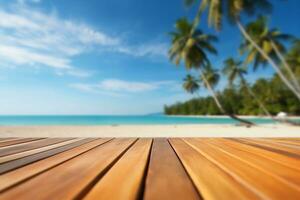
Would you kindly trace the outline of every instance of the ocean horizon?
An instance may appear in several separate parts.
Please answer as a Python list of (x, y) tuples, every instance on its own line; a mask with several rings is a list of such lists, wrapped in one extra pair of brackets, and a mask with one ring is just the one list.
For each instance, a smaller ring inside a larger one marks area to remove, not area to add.
[[(227, 117), (219, 116), (215, 117), (211, 116), (206, 117), (204, 116), (199, 117), (189, 116), (176, 116), (158, 115), (153, 115), (0, 115), (0, 126), (23, 126), (46, 125), (164, 125), (197, 124), (237, 124), (237, 121)], [(251, 117), (247, 119), (258, 124), (271, 124), (275, 122), (267, 118)]]

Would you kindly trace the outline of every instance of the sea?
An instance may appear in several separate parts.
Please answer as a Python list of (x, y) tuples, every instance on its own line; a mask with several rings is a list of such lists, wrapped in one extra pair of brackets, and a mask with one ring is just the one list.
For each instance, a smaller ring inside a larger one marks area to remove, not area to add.
[[(15, 126), (26, 126), (43, 125), (47, 126), (52, 125), (76, 125), (80, 126), (85, 125), (169, 125), (192, 124), (237, 124), (237, 121), (231, 119), (227, 117), (187, 117), (177, 116), (155, 115), (132, 115), (128, 116), (122, 115), (118, 116), (114, 115), (60, 115), (40, 115), (42, 116), (34, 115), (26, 115), (11, 116), (13, 115), (5, 116), (1, 115), (0, 118), (0, 126), (6, 126), (4, 125)], [(249, 118), (248, 120), (258, 124), (271, 124), (275, 122), (270, 119), (261, 118)]]

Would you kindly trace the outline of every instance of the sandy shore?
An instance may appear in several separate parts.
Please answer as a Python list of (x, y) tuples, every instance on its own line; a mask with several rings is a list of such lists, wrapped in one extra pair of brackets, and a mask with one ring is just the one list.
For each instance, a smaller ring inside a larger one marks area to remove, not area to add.
[(121, 125), (117, 126), (14, 126), (0, 126), (0, 137), (300, 137), (300, 127), (296, 127), (284, 125), (262, 125), (249, 128), (230, 125)]

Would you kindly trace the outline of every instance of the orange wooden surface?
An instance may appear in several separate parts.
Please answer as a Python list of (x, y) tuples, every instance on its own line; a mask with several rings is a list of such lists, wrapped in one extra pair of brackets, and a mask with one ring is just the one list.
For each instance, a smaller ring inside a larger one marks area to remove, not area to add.
[(300, 138), (159, 138), (149, 139), (129, 138), (0, 138), (0, 199), (31, 199), (62, 199), (139, 199), (154, 200), (159, 199), (168, 200), (185, 199), (189, 200), (198, 199), (281, 199), (300, 199)]

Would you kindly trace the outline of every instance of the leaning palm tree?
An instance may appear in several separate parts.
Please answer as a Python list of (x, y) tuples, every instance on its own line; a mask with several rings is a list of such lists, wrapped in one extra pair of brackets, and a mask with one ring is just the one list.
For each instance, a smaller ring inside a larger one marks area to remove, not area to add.
[[(243, 36), (262, 56), (274, 69), (278, 75), (284, 83), (297, 97), (300, 101), (300, 93), (295, 88), (283, 74), (278, 66), (275, 62), (253, 39), (248, 33), (244, 27), (241, 22), (241, 15), (245, 14), (250, 16), (256, 13), (257, 10), (271, 11), (272, 6), (269, 0), (202, 0), (199, 7), (196, 17), (195, 17), (193, 30), (195, 30), (198, 25), (201, 14), (206, 10), (208, 10), (208, 24), (214, 26), (216, 30), (221, 30), (222, 25), (223, 17), (226, 16), (229, 22), (233, 24), (236, 24)], [(194, 3), (198, 0), (185, 0), (185, 2), (188, 6)]]
[(242, 61), (235, 60), (232, 58), (228, 58), (228, 59), (224, 61), (224, 65), (223, 72), (228, 78), (229, 85), (232, 86), (235, 80), (236, 81), (238, 79), (243, 87), (246, 88), (247, 91), (250, 95), (256, 102), (260, 107), (265, 114), (270, 117), (273, 118), (273, 117), (263, 104), (257, 97), (249, 86), (244, 76), (247, 75), (247, 70), (245, 66), (244, 67)]
[[(292, 82), (293, 87), (300, 93), (300, 86), (291, 68), (287, 62), (281, 52), (286, 52), (283, 42), (292, 41), (293, 37), (290, 35), (281, 33), (278, 29), (273, 29), (269, 30), (267, 24), (267, 17), (260, 16), (256, 21), (250, 23), (246, 26), (246, 30), (259, 47), (271, 58), (278, 63), (281, 62), (287, 74), (290, 78)], [(254, 70), (261, 64), (266, 64), (266, 60), (248, 40), (244, 40), (241, 46), (241, 52), (243, 53), (247, 52), (248, 53), (246, 61), (247, 63), (254, 62)], [(281, 72), (279, 67), (277, 66), (283, 77), (286, 75)]]
[[(223, 108), (216, 95), (207, 78), (204, 73), (204, 68), (210, 65), (209, 60), (207, 56), (207, 52), (215, 54), (217, 53), (215, 49), (211, 43), (216, 41), (216, 37), (212, 35), (208, 35), (204, 34), (201, 30), (197, 29), (193, 30), (193, 24), (189, 23), (186, 18), (182, 18), (177, 21), (175, 27), (176, 31), (170, 33), (172, 40), (172, 45), (169, 51), (170, 59), (173, 62), (178, 66), (183, 59), (185, 66), (188, 70), (194, 69), (199, 71), (201, 78), (204, 82), (206, 86), (210, 91), (213, 96), (216, 103), (220, 110), (223, 114), (227, 114)], [(232, 118), (252, 126), (253, 123), (247, 121), (236, 117), (232, 115), (228, 115)]]
[(291, 47), (287, 53), (286, 52), (285, 58), (287, 62), (291, 67), (292, 65), (292, 71), (295, 75), (298, 82), (300, 83), (300, 39), (295, 39)]
[[(221, 112), (224, 113), (226, 112), (222, 105), (217, 97), (216, 92), (215, 94), (214, 89), (218, 83), (220, 79), (220, 76), (217, 70), (215, 69), (209, 64), (210, 65), (205, 66), (204, 70), (203, 71), (203, 76), (200, 77), (200, 81), (203, 82), (205, 88), (206, 88), (211, 91), (212, 95), (213, 98)], [(236, 116), (233, 114), (229, 114), (230, 117), (237, 120), (247, 124), (255, 125), (253, 123), (248, 121), (248, 120), (241, 119)], [(203, 78), (204, 77), (206, 78)]]
[(300, 125), (299, 123), (288, 120), (281, 120), (274, 117), (267, 109), (261, 100), (257, 97), (249, 86), (244, 76), (247, 75), (247, 70), (245, 66), (243, 66), (243, 62), (241, 61), (234, 60), (233, 58), (230, 58), (224, 61), (225, 65), (223, 69), (223, 73), (228, 77), (229, 85), (231, 85), (232, 86), (234, 81), (238, 79), (239, 79), (241, 84), (247, 91), (250, 95), (256, 102), (265, 114), (273, 120), (278, 122), (285, 123), (292, 125), (296, 125), (298, 126)]
[(220, 75), (218, 74), (217, 70), (213, 69), (211, 65), (210, 64), (206, 66), (205, 65), (203, 72), (202, 70), (202, 74), (204, 75), (200, 76), (200, 82), (203, 82), (204, 87), (211, 91), (212, 96), (217, 105), (219, 109), (222, 113), (225, 113), (225, 110), (219, 100), (215, 92), (214, 93), (214, 89), (218, 83), (220, 79)]

